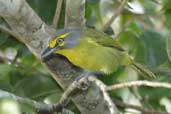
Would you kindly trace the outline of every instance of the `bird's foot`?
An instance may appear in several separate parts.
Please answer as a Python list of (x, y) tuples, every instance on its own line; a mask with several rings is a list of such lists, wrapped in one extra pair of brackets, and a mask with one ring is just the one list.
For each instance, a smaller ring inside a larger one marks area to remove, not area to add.
[[(86, 71), (83, 73), (79, 76), (78, 75), (78, 79), (77, 77), (76, 80), (78, 83), (78, 88), (83, 90), (89, 89), (88, 88), (90, 84), (88, 78), (95, 75), (101, 75), (105, 74), (99, 71)], [(81, 88), (79, 88), (79, 87), (80, 87)]]
[(89, 84), (88, 77), (83, 77), (81, 78), (76, 80), (78, 89), (85, 90), (87, 90), (89, 86)]
[(89, 83), (88, 78), (90, 75), (89, 74), (91, 73), (88, 72), (86, 72), (82, 74), (76, 78), (77, 86), (79, 89), (83, 90), (87, 90), (89, 86)]

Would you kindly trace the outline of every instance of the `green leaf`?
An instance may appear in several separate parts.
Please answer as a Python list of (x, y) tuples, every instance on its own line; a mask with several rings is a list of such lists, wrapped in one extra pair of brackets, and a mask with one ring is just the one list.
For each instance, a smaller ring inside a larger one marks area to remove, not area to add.
[(165, 23), (168, 28), (171, 28), (171, 8), (164, 11), (165, 20)]
[(118, 39), (119, 39), (119, 41), (126, 50), (128, 50), (129, 54), (134, 57), (136, 61), (143, 63), (145, 63), (146, 53), (147, 53), (146, 50), (144, 42), (139, 38), (138, 37), (135, 33), (130, 30), (126, 32), (124, 32), (122, 33)]
[(150, 30), (146, 30), (139, 36), (145, 43), (145, 45), (147, 53), (146, 64), (149, 66), (153, 67), (158, 66), (162, 64), (168, 59), (167, 56), (166, 49), (166, 45), (165, 41), (166, 39), (160, 34), (156, 32)]
[(57, 103), (60, 99), (62, 95), (62, 91), (58, 92), (59, 91), (53, 91), (55, 92), (45, 97), (44, 102), (47, 104), (53, 104)]
[(144, 7), (145, 13), (151, 15), (149, 14), (153, 15), (156, 14), (156, 11), (158, 7), (158, 4), (151, 0), (147, 0), (149, 1), (145, 1), (143, 5)]
[(0, 46), (4, 44), (7, 40), (9, 36), (10, 35), (3, 32), (0, 32)]
[(50, 77), (45, 76), (41, 75), (37, 75), (39, 74), (36, 75), (28, 76), (24, 78), (23, 79), (18, 81), (15, 85), (13, 89), (13, 92), (17, 94), (17, 95), (24, 96), (36, 99), (39, 98), (41, 98), (47, 95), (54, 94), (54, 91), (55, 93), (58, 88), (59, 90), (59, 88), (55, 81)]
[(15, 66), (6, 64), (0, 64), (0, 80), (6, 81), (9, 82), (10, 80), (9, 81), (10, 77), (9, 79), (9, 73), (16, 70), (17, 68)]
[(49, 22), (49, 24), (52, 20), (55, 12), (56, 6), (56, 4), (57, 0), (49, 0), (51, 1), (47, 0), (27, 0), (27, 1), (31, 6), (38, 14), (45, 22)]
[(98, 27), (101, 26), (102, 26), (102, 19), (100, 11), (100, 1), (98, 0), (88, 0), (87, 2), (86, 11), (86, 15), (85, 13), (87, 21), (86, 23), (88, 27), (89, 26), (92, 27), (97, 25)]
[(0, 88), (1, 90), (10, 91), (11, 93), (12, 89), (12, 85), (8, 82), (6, 82), (2, 80), (0, 80)]
[(139, 91), (142, 96), (142, 97), (146, 97), (151, 98), (148, 100), (156, 100), (162, 97), (163, 96), (171, 97), (171, 93), (170, 89), (162, 88), (155, 88), (145, 87), (141, 87), (140, 86)]
[(170, 3), (171, 5), (171, 1), (169, 0), (162, 0), (163, 9), (162, 7), (163, 10), (168, 9), (170, 9), (171, 7)]

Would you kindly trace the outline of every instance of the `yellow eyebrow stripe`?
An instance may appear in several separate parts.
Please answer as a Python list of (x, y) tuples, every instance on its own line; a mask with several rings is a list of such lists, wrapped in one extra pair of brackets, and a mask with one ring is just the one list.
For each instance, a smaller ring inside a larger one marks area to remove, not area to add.
[(50, 48), (54, 48), (56, 44), (56, 40), (58, 39), (53, 39), (53, 40), (49, 42), (49, 46)]
[(56, 42), (59, 38), (63, 38), (67, 37), (70, 33), (70, 32), (66, 33), (65, 33), (52, 39), (49, 43), (49, 47), (52, 48), (54, 48), (56, 44)]
[(55, 38), (64, 38), (70, 34), (69, 32), (67, 33), (65, 33)]

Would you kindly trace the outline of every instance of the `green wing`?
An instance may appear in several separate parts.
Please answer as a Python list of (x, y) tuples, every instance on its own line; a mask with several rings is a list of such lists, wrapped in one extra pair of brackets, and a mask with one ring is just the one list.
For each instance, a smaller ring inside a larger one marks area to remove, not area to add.
[(85, 30), (85, 36), (89, 37), (90, 39), (91, 37), (91, 41), (92, 40), (100, 45), (102, 45), (106, 47), (110, 47), (115, 48), (121, 51), (125, 51), (124, 50), (117, 41), (116, 41), (109, 36), (104, 33), (100, 31), (88, 28)]
[[(111, 47), (117, 50), (113, 50), (115, 54), (116, 55), (112, 55), (117, 59), (118, 59), (117, 61), (126, 65), (133, 65), (136, 69), (136, 70), (141, 72), (142, 74), (146, 74), (144, 75), (151, 77), (149, 78), (154, 78), (155, 76), (156, 75), (152, 72), (146, 67), (138, 63), (137, 63), (132, 59), (130, 57), (127, 53), (124, 53), (124, 49), (119, 45), (119, 43), (106, 34), (102, 32), (97, 30), (91, 29), (87, 28), (89, 29), (86, 29), (85, 35), (89, 37), (90, 39), (91, 37), (91, 40), (99, 45), (101, 45), (107, 47)], [(117, 57), (118, 55), (119, 57), (119, 58)]]

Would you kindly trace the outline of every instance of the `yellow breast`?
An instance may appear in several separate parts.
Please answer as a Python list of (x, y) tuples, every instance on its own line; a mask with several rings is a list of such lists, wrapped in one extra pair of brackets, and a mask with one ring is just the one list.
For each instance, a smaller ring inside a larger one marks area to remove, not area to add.
[[(96, 47), (88, 45), (88, 46), (83, 48), (69, 49), (58, 50), (56, 53), (64, 56), (73, 64), (86, 70), (95, 71), (101, 71), (107, 74), (111, 73), (115, 68), (116, 67), (111, 67), (111, 65), (114, 66), (110, 63), (113, 61), (115, 61), (111, 58), (113, 60), (108, 59), (107, 55), (102, 55), (106, 53), (99, 53), (102, 51), (101, 48), (95, 49)], [(111, 62), (109, 63), (108, 63), (104, 60), (108, 60)], [(117, 62), (116, 60), (115, 62)]]
[(82, 59), (81, 61), (82, 58), (80, 54), (76, 51), (71, 49), (66, 49), (62, 50), (58, 50), (56, 53), (64, 56), (72, 63), (75, 65), (78, 65), (82, 63)]

